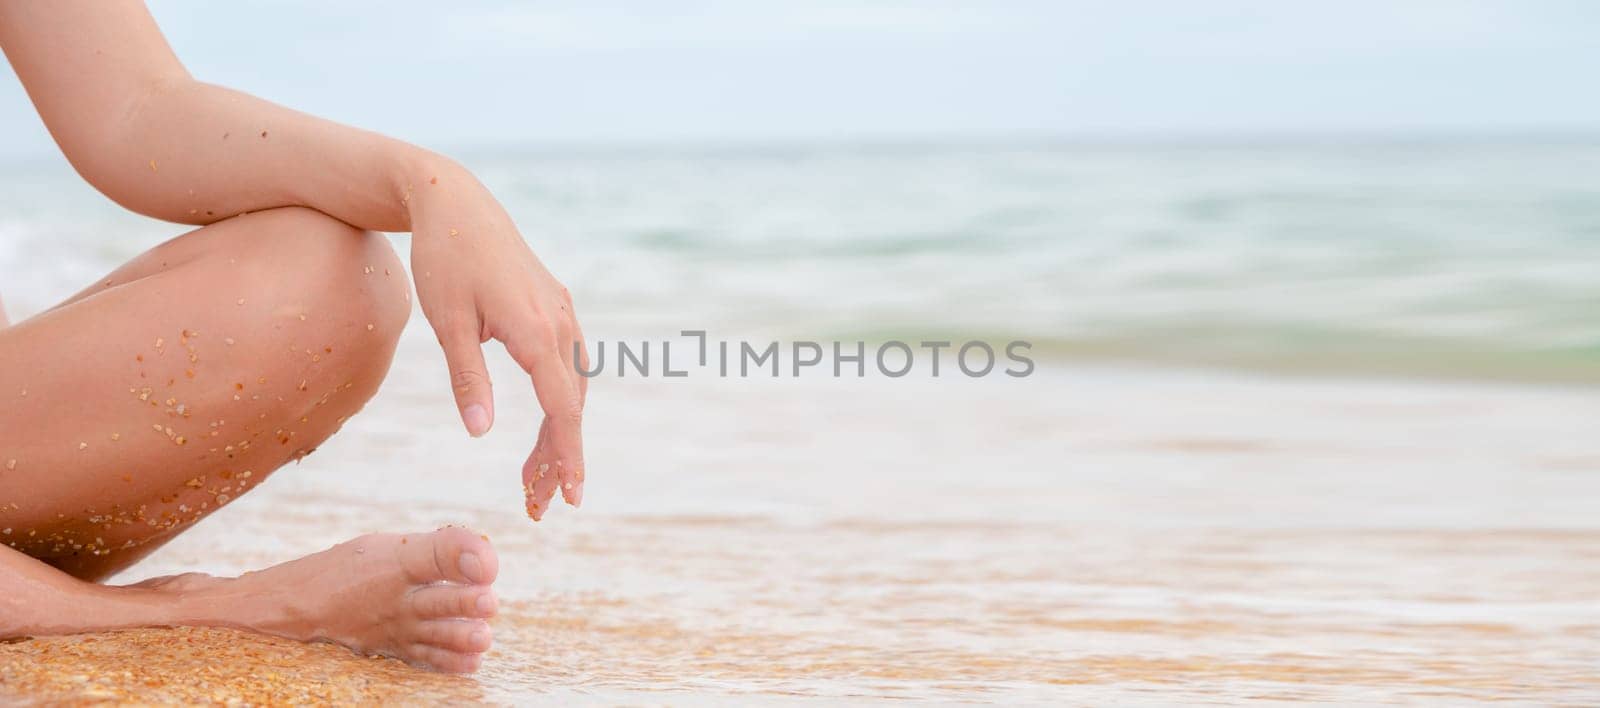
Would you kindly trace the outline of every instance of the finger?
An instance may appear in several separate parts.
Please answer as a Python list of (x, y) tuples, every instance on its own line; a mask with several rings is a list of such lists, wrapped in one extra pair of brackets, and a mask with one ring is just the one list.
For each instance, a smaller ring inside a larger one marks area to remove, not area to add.
[[(572, 348), (576, 350), (579, 365), (582, 371), (590, 371), (590, 361), (586, 343), (580, 324), (574, 319), (572, 323), (574, 330), (574, 344)], [(579, 466), (573, 473), (575, 487), (573, 494), (575, 505), (581, 505), (583, 497), (585, 481), (585, 467)], [(583, 375), (574, 369), (578, 386), (580, 405), (586, 408), (589, 377)]]
[[(581, 326), (575, 319), (572, 324), (574, 331), (574, 346), (578, 351), (578, 364), (583, 371), (591, 371), (589, 354)], [(586, 406), (587, 392), (590, 377), (581, 374), (574, 370), (577, 380), (581, 405)]]
[[(590, 371), (590, 362), (585, 338), (581, 325), (577, 319), (573, 302), (570, 291), (564, 290), (566, 312), (568, 316), (574, 342), (562, 348), (563, 356), (575, 355), (582, 371)], [(588, 378), (572, 367), (572, 359), (567, 359), (569, 369), (573, 370), (579, 394), (581, 404), (586, 405)]]
[(523, 484), (527, 514), (537, 522), (548, 510), (558, 485), (558, 479), (549, 460), (549, 425), (547, 421), (541, 424), (538, 440), (523, 469)]
[(460, 416), (469, 434), (475, 437), (481, 436), (492, 427), (494, 410), (491, 384), (481, 348), (480, 329), (475, 316), (468, 317), (462, 316), (435, 328), (450, 372), (452, 388)]
[(508, 353), (530, 374), (549, 429), (550, 469), (557, 473), (564, 499), (570, 504), (576, 505), (576, 480), (583, 468), (583, 458), (581, 437), (582, 403), (575, 374), (562, 359), (559, 348), (570, 343), (564, 340), (559, 344), (553, 333), (534, 338), (519, 331), (518, 336), (510, 337), (506, 342)]
[[(548, 510), (560, 485), (560, 480), (558, 472), (560, 461), (554, 459), (551, 447), (551, 426), (548, 419), (541, 423), (540, 440), (535, 446), (542, 461), (540, 468), (536, 468), (536, 475), (537, 479), (534, 485), (535, 500)], [(555, 467), (544, 467), (544, 465), (555, 465)]]
[(535, 502), (540, 505), (542, 509), (549, 510), (560, 485), (560, 480), (553, 466), (540, 474), (541, 478), (535, 482), (533, 489)]
[(535, 521), (541, 520), (545, 507), (536, 497), (535, 485), (544, 475), (542, 470), (537, 469), (539, 465), (543, 464), (544, 448), (543, 442), (546, 436), (546, 426), (541, 424), (535, 445), (522, 469), (522, 487), (525, 499), (526, 514)]

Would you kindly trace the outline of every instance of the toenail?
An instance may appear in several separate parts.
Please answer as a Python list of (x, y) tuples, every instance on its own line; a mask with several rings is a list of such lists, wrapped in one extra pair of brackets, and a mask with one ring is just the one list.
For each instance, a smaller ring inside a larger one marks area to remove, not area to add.
[(461, 571), (468, 579), (474, 582), (478, 582), (481, 576), (482, 568), (481, 561), (477, 555), (473, 553), (463, 553), (459, 558), (458, 564)]
[(493, 596), (487, 593), (479, 596), (476, 601), (476, 605), (479, 612), (483, 614), (488, 614), (493, 611), (495, 603)]

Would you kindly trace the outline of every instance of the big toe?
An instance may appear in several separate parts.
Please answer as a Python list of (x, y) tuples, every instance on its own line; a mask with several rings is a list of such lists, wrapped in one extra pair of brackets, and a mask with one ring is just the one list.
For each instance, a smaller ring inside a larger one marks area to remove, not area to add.
[(403, 566), (413, 581), (422, 584), (444, 581), (466, 584), (487, 585), (493, 582), (498, 572), (497, 558), (487, 537), (462, 528), (447, 527), (430, 533), (410, 534), (402, 537), (399, 549)]

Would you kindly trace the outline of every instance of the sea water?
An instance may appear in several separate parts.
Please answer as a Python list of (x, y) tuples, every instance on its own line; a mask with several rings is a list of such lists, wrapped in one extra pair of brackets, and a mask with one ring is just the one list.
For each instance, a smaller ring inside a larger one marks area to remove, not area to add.
[[(486, 531), (502, 554), (497, 644), (479, 677), (449, 684), (454, 700), (741, 704), (757, 700), (1147, 703), (1262, 700), (1589, 702), (1600, 696), (1600, 556), (1599, 399), (1590, 387), (1600, 372), (1600, 145), (1580, 140), (1393, 141), (1295, 143), (820, 147), (723, 150), (500, 151), (467, 155), (553, 271), (571, 287), (591, 341), (662, 342), (689, 328), (731, 341), (1029, 340), (1038, 368), (1029, 377), (943, 375), (725, 377), (697, 367), (681, 378), (603, 375), (592, 381), (585, 431), (590, 477), (583, 510), (558, 507), (540, 525), (523, 518), (519, 472), (540, 420), (526, 376), (495, 352), (497, 429), (474, 441), (459, 428), (441, 355), (420, 314), (409, 323), (383, 391), (324, 448), (190, 530), (121, 579), (192, 570), (231, 574), (305, 554), (359, 533), (465, 523)], [(17, 166), (0, 201), (0, 292), (16, 315), (35, 313), (181, 228), (122, 214), (54, 163)]]

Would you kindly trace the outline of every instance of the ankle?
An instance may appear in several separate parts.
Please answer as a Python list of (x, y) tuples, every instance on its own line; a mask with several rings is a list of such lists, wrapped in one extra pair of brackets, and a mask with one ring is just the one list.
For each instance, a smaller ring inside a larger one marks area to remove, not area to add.
[(156, 579), (155, 583), (137, 588), (160, 620), (158, 624), (168, 626), (212, 626), (254, 630), (274, 633), (272, 603), (263, 601), (263, 593), (245, 578), (217, 577), (199, 573), (186, 574)]
[(164, 576), (152, 578), (130, 585), (132, 587), (158, 591), (183, 593), (196, 591), (213, 586), (225, 579), (198, 572), (190, 572), (169, 576)]

